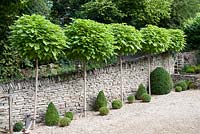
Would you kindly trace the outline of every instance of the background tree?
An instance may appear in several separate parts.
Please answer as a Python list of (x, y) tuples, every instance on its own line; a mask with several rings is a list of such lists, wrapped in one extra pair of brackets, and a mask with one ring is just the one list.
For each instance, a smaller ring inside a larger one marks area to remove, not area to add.
[(115, 45), (117, 49), (116, 50), (117, 55), (118, 53), (120, 66), (121, 88), (121, 97), (122, 103), (124, 99), (123, 98), (123, 71), (122, 67), (123, 61), (122, 56), (125, 55), (134, 54), (139, 50), (141, 50), (142, 46), (140, 43), (141, 43), (142, 37), (139, 31), (134, 28), (136, 27), (126, 25), (124, 24), (111, 24), (112, 30), (114, 34), (115, 40)]
[(19, 55), (12, 46), (8, 42), (9, 29), (8, 27), (13, 24), (14, 20), (16, 20), (17, 16), (21, 16), (23, 14), (27, 14), (32, 15), (30, 14), (36, 13), (42, 15), (48, 16), (49, 12), (50, 12), (50, 8), (47, 4), (47, 0), (1, 0), (0, 3), (0, 36), (0, 81), (11, 80), (21, 77), (21, 73), (20, 69), (23, 67), (27, 67), (27, 61), (29, 64), (29, 60), (25, 60), (21, 57)]
[(116, 4), (109, 0), (94, 0), (96, 1), (91, 1), (83, 5), (82, 6), (80, 12), (77, 13), (79, 17), (87, 19), (91, 19), (102, 23), (106, 23), (121, 22), (123, 17), (126, 15), (120, 11), (117, 7)]
[(160, 26), (164, 27), (177, 28), (182, 28), (185, 21), (191, 18), (193, 18), (195, 17), (197, 12), (200, 12), (200, 1), (198, 0), (173, 0), (171, 7), (171, 13), (169, 18), (166, 18), (162, 19), (159, 25)]
[(74, 17), (76, 16), (76, 12), (80, 9), (81, 5), (82, 5), (92, 0), (53, 0), (53, 7), (51, 9), (51, 17), (53, 17), (53, 22), (66, 24), (67, 23), (68, 25), (69, 21), (69, 17), (75, 18)]
[(65, 27), (65, 34), (67, 38), (67, 41), (66, 41), (69, 46), (70, 47), (65, 50), (68, 58), (75, 60), (77, 60), (82, 61), (83, 65), (84, 73), (84, 113), (86, 117), (86, 94), (87, 90), (86, 75), (87, 75), (86, 70), (86, 66), (89, 61), (91, 61), (96, 62), (105, 60), (111, 57), (114, 53), (114, 51), (115, 47), (113, 46), (114, 40), (114, 38), (109, 28), (104, 24), (98, 23), (94, 21), (90, 20), (80, 19), (75, 19), (72, 24)]
[(137, 27), (138, 28), (144, 27), (146, 24), (150, 24), (157, 25), (160, 21), (161, 19), (168, 18), (170, 17), (170, 13), (171, 9), (172, 0), (162, 0), (164, 1), (158, 0), (122, 0), (124, 1), (113, 0), (117, 5), (117, 6), (122, 12), (126, 14), (126, 17), (124, 17), (123, 22), (125, 22), (132, 25)]
[(14, 48), (15, 46), (19, 52), (22, 56), (23, 58), (27, 58), (32, 61), (35, 61), (35, 89), (34, 110), (34, 127), (35, 125), (36, 113), (37, 101), (38, 81), (38, 62), (44, 60), (57, 59), (57, 56), (61, 53), (63, 48), (66, 47), (65, 37), (64, 33), (60, 27), (54, 24), (47, 20), (43, 17), (39, 15), (34, 15), (30, 16), (28, 15), (24, 15), (21, 17), (16, 21), (14, 23), (10, 28), (11, 30), (11, 35), (9, 36), (10, 42)]
[(186, 48), (187, 52), (189, 50), (195, 50), (200, 49), (199, 43), (200, 41), (200, 29), (199, 31), (200, 27), (200, 14), (196, 14), (198, 15), (193, 19), (189, 20), (186, 24), (185, 22), (184, 30), (186, 35), (186, 41), (187, 43)]
[(150, 58), (151, 54), (158, 54), (167, 51), (169, 46), (170, 40), (168, 31), (166, 29), (157, 27), (158, 26), (149, 25), (146, 27), (141, 29), (142, 37), (143, 38), (142, 45), (142, 52), (144, 52), (148, 54), (150, 54), (148, 58), (149, 64), (149, 94), (151, 94), (150, 79), (151, 65)]

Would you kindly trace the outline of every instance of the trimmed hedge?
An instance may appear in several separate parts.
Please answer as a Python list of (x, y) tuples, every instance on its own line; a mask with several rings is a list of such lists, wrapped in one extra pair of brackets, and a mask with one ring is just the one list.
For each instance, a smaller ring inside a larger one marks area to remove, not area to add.
[(48, 106), (47, 111), (45, 115), (45, 124), (48, 126), (53, 126), (58, 124), (59, 120), (59, 114), (54, 104), (53, 103), (52, 101)]
[(116, 100), (112, 101), (112, 108), (115, 109), (120, 109), (122, 106), (122, 101), (120, 100)]
[(102, 107), (99, 109), (100, 115), (105, 116), (103, 115), (108, 115), (109, 111), (110, 110), (106, 107)]
[(157, 67), (153, 72), (151, 72), (150, 76), (151, 86), (151, 90), (152, 94), (161, 95), (170, 93), (170, 92), (173, 87), (173, 83), (172, 79), (170, 75), (165, 69), (161, 67)]
[(188, 86), (186, 81), (185, 80), (181, 80), (175, 84), (175, 88), (176, 86), (180, 86), (182, 89), (182, 91), (184, 91), (188, 89)]
[(144, 93), (147, 93), (147, 91), (144, 86), (143, 84), (140, 84), (136, 93), (136, 99), (140, 100), (141, 99), (141, 95)]
[(96, 111), (100, 111), (98, 110), (102, 107), (107, 107), (107, 100), (105, 96), (103, 91), (100, 91), (98, 94), (95, 104), (95, 107)]
[(59, 122), (59, 126), (62, 127), (68, 126), (71, 122), (71, 119), (67, 117), (64, 117), (60, 119)]
[(176, 86), (175, 89), (176, 92), (181, 92), (182, 91), (182, 87), (178, 86)]
[(151, 100), (151, 96), (149, 94), (145, 93), (141, 96), (142, 102), (150, 102)]
[(71, 112), (66, 112), (65, 115), (65, 117), (70, 118), (72, 121), (73, 119), (73, 113)]
[(18, 132), (22, 131), (23, 127), (23, 123), (22, 122), (18, 122), (14, 124), (13, 129), (14, 132)]
[(131, 95), (127, 97), (128, 103), (133, 103), (135, 100), (135, 96), (133, 95)]

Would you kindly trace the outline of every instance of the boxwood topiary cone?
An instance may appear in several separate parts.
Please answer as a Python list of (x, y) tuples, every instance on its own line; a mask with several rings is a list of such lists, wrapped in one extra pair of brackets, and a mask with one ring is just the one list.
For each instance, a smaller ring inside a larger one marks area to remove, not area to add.
[(173, 83), (172, 79), (170, 75), (165, 69), (161, 67), (157, 67), (153, 72), (152, 71), (150, 76), (151, 86), (151, 90), (152, 94), (160, 95), (167, 94), (170, 92), (173, 87)]
[(147, 93), (147, 91), (144, 86), (143, 84), (140, 84), (136, 93), (136, 99), (140, 100), (142, 95), (142, 94)]
[(107, 100), (105, 96), (103, 91), (100, 91), (97, 97), (95, 104), (95, 108), (98, 112), (100, 108), (103, 107), (107, 107)]
[(58, 124), (59, 120), (59, 114), (54, 104), (51, 102), (48, 106), (47, 111), (45, 115), (45, 124), (48, 126), (53, 126)]

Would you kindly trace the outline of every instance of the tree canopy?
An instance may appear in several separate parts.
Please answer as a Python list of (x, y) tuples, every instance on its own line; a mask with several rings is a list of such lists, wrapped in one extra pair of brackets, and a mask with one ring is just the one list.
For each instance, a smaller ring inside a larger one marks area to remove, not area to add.
[(112, 56), (114, 51), (113, 42), (114, 44), (114, 38), (109, 27), (104, 24), (99, 23), (92, 20), (80, 19), (75, 19), (72, 24), (66, 26), (65, 29), (65, 34), (67, 38), (66, 40), (69, 47), (69, 48), (66, 49), (66, 55), (71, 59), (80, 60), (85, 62), (90, 61), (101, 61), (106, 59)]
[(77, 13), (81, 18), (90, 19), (103, 23), (110, 23), (117, 22), (121, 22), (123, 17), (125, 16), (125, 14), (117, 8), (116, 4), (111, 1), (107, 0), (97, 0), (95, 1), (91, 1), (83, 5), (82, 6), (80, 12)]
[(141, 42), (142, 38), (141, 33), (132, 26), (129, 26), (125, 24), (119, 24), (115, 23), (110, 25), (115, 38), (115, 43), (113, 44), (117, 47), (116, 52), (120, 55), (135, 54), (139, 49), (140, 51), (142, 47)]
[(23, 57), (27, 57), (30, 60), (36, 60), (34, 59), (43, 60), (50, 60), (51, 58), (56, 59), (57, 59), (57, 57), (60, 53), (62, 49), (62, 48), (66, 47), (65, 38), (65, 37), (64, 33), (60, 27), (56, 25), (51, 23), (50, 21), (39, 15), (35, 15), (28, 16), (30, 15), (25, 15), (21, 16), (18, 20), (17, 19), (11, 27), (10, 25), (11, 33), (9, 40), (13, 47), (15, 46), (19, 51)]

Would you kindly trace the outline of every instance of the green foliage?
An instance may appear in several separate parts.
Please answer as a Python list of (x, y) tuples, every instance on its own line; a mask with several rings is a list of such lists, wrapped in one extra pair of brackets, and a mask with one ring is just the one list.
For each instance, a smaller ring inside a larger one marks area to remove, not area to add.
[(64, 118), (59, 119), (59, 126), (62, 127), (68, 126), (71, 122), (71, 119), (67, 117), (62, 117)]
[(11, 34), (9, 38), (10, 41), (14, 48), (15, 46), (24, 58), (26, 57), (30, 60), (36, 60), (34, 59), (44, 60), (57, 59), (57, 56), (62, 52), (61, 50), (66, 46), (64, 33), (60, 27), (54, 24), (47, 20), (43, 17), (42, 16), (33, 14), (34, 15), (28, 16), (30, 15), (24, 15), (17, 20), (10, 28), (11, 30)]
[(142, 38), (141, 33), (132, 26), (129, 26), (125, 24), (111, 24), (111, 27), (114, 34), (115, 40), (115, 44), (113, 44), (117, 47), (116, 52), (120, 55), (134, 54), (139, 50), (141, 50), (142, 46), (140, 43), (141, 43)]
[(125, 15), (124, 13), (123, 13), (117, 8), (115, 3), (114, 3), (110, 0), (94, 0), (96, 1), (91, 1), (83, 5), (82, 6), (80, 12), (78, 12), (78, 13), (81, 18), (95, 20), (95, 21), (103, 23), (107, 23), (120, 22)]
[(195, 68), (190, 66), (191, 67), (187, 67), (185, 71), (187, 73), (195, 73)]
[(73, 113), (71, 112), (66, 112), (65, 115), (65, 117), (70, 118), (68, 119), (73, 120)]
[(95, 108), (97, 111), (102, 107), (107, 107), (107, 100), (105, 96), (103, 91), (100, 91), (98, 94), (95, 104)]
[(168, 30), (170, 38), (171, 39), (170, 42), (168, 50), (174, 51), (178, 52), (184, 49), (185, 45), (185, 38), (184, 38), (185, 36), (183, 31), (178, 29), (170, 29)]
[(109, 27), (104, 24), (98, 23), (94, 21), (90, 20), (80, 19), (75, 19), (72, 24), (65, 27), (65, 34), (67, 38), (67, 43), (70, 47), (65, 50), (66, 51), (66, 55), (71, 59), (80, 60), (85, 62), (90, 61), (103, 61), (112, 56), (115, 48), (114, 46), (113, 48), (114, 38)]
[(99, 109), (100, 115), (105, 116), (103, 115), (108, 115), (109, 111), (110, 110), (106, 107), (102, 107)]
[(182, 87), (180, 86), (176, 86), (175, 89), (176, 92), (181, 92), (182, 91)]
[(151, 100), (151, 96), (149, 94), (145, 93), (143, 94), (142, 94), (141, 98), (142, 102), (150, 102)]
[(141, 31), (143, 38), (142, 46), (143, 46), (142, 50), (143, 52), (152, 53), (161, 53), (167, 51), (169, 46), (170, 40), (169, 36), (169, 32), (166, 29), (157, 27), (158, 26), (149, 25), (145, 28), (142, 28)]
[(14, 124), (13, 129), (14, 132), (18, 132), (22, 131), (23, 127), (23, 123), (22, 122), (18, 122)]
[(179, 81), (175, 84), (175, 88), (176, 86), (180, 86), (182, 88), (182, 92), (183, 91), (187, 90), (188, 86), (185, 80), (181, 80)]
[(127, 97), (128, 103), (133, 103), (135, 100), (135, 96), (134, 95), (130, 95)]
[(200, 11), (200, 5), (199, 7), (200, 1), (198, 0), (173, 0), (172, 3), (170, 17), (168, 18), (162, 19), (159, 25), (163, 27), (180, 28), (182, 28), (183, 24), (187, 19), (194, 18), (196, 14), (196, 13)]
[(140, 100), (142, 95), (142, 94), (147, 93), (147, 91), (144, 86), (143, 84), (140, 84), (136, 93), (136, 99)]
[(47, 110), (45, 116), (45, 124), (48, 126), (53, 126), (58, 124), (59, 120), (59, 114), (55, 106), (52, 102), (50, 102), (47, 108)]
[(116, 100), (112, 101), (112, 108), (115, 109), (120, 109), (122, 106), (122, 101), (120, 100)]
[(161, 67), (157, 67), (153, 72), (151, 72), (150, 76), (151, 86), (151, 90), (152, 94), (162, 95), (164, 94), (168, 94), (171, 90), (173, 86), (173, 84), (172, 79), (170, 75), (165, 69)]
[(129, 24), (136, 26), (138, 28), (144, 27), (147, 24), (151, 24), (155, 25), (159, 23), (161, 19), (165, 19), (170, 17), (170, 13), (171, 9), (170, 7), (172, 3), (171, 4), (171, 0), (167, 0), (163, 1), (159, 0), (125, 0), (117, 1), (119, 0), (114, 0), (117, 4), (120, 10), (122, 10), (122, 12), (126, 14), (126, 16), (123, 20)]
[(195, 18), (189, 21), (187, 21), (189, 22), (185, 24), (184, 29), (186, 36), (187, 36), (186, 41), (187, 43), (186, 50), (193, 50), (200, 49), (199, 45), (200, 39), (200, 29), (199, 31), (200, 25), (200, 14), (198, 14)]
[(29, 0), (26, 4), (26, 5), (22, 10), (21, 12), (24, 12), (22, 13), (30, 15), (35, 14), (42, 15), (48, 17), (50, 13), (51, 7), (48, 6), (49, 3), (48, 2), (50, 1), (46, 0)]

